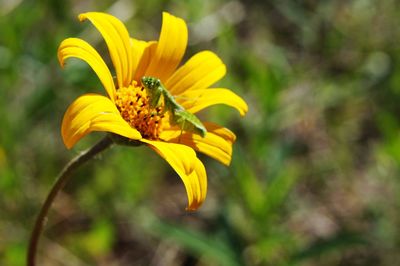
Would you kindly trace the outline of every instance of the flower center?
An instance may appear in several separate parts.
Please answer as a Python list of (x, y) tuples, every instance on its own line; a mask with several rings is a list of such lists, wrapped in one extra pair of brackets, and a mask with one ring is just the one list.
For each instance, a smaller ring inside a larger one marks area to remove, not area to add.
[(163, 113), (161, 116), (162, 107), (150, 108), (149, 101), (145, 88), (141, 86), (138, 86), (136, 81), (133, 81), (129, 87), (118, 88), (116, 94), (116, 99), (115, 103), (123, 118), (126, 121), (134, 128), (138, 130), (145, 139), (157, 140), (162, 129), (162, 124), (164, 116)]

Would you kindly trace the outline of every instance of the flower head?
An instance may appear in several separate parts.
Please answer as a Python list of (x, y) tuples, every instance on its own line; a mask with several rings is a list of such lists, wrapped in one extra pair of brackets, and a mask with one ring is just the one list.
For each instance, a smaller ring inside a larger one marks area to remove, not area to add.
[(230, 130), (209, 122), (202, 122), (207, 132), (204, 137), (174, 122), (173, 113), (167, 108), (165, 103), (154, 104), (154, 100), (141, 83), (142, 76), (151, 76), (160, 80), (181, 111), (189, 113), (191, 118), (197, 112), (211, 105), (218, 104), (225, 104), (235, 108), (243, 115), (247, 112), (247, 104), (237, 95), (225, 88), (208, 88), (225, 75), (226, 68), (222, 61), (213, 53), (209, 51), (200, 52), (191, 57), (186, 63), (178, 67), (186, 49), (188, 36), (186, 23), (181, 19), (164, 12), (161, 33), (158, 41), (142, 41), (131, 38), (123, 23), (113, 16), (103, 13), (89, 12), (79, 15), (79, 21), (89, 20), (101, 34), (106, 42), (115, 72), (116, 80), (112, 75), (104, 60), (90, 44), (80, 38), (68, 38), (61, 42), (58, 52), (59, 62), (63, 67), (67, 58), (74, 57), (86, 61), (97, 75), (106, 90), (108, 97), (93, 93), (80, 96), (67, 109), (62, 122), (62, 138), (67, 148), (71, 148), (83, 137), (93, 131), (102, 131), (114, 133), (130, 140), (146, 144), (166, 160), (182, 179), (188, 195), (188, 210), (196, 210), (205, 199), (207, 190), (207, 179), (205, 169), (201, 161), (196, 156), (196, 151), (206, 154), (227, 165), (230, 163), (235, 136)]

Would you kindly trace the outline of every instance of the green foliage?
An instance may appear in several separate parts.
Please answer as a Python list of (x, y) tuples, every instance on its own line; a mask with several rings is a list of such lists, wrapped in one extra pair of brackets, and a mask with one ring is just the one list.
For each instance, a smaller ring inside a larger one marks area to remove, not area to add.
[(77, 14), (89, 10), (110, 12), (124, 20), (132, 36), (140, 39), (153, 40), (158, 37), (163, 10), (184, 18), (188, 22), (190, 35), (186, 58), (202, 50), (214, 50), (228, 67), (227, 76), (215, 86), (229, 88), (246, 99), (250, 111), (242, 120), (235, 111), (223, 106), (212, 107), (198, 115), (206, 120), (220, 123), (236, 133), (232, 163), (228, 168), (200, 155), (208, 174), (208, 196), (202, 208), (196, 213), (185, 213), (186, 195), (182, 183), (167, 163), (146, 147), (115, 147), (78, 170), (53, 205), (39, 246), (40, 265), (320, 265), (399, 265), (400, 187), (400, 48), (399, 8), (396, 0), (312, 1), (271, 0), (267, 1), (156, 0), (118, 1), (24, 1), (0, 1), (0, 265), (24, 265), (27, 242), (36, 215), (58, 172), (76, 153), (92, 145), (102, 134), (91, 134), (70, 151), (65, 148), (60, 137), (60, 124), (65, 110), (74, 99), (85, 92), (106, 93), (88, 65), (78, 60), (71, 60), (63, 71), (58, 65), (56, 51), (61, 41), (69, 36), (82, 37), (96, 47), (110, 64), (106, 46), (97, 31), (88, 22), (78, 23)]

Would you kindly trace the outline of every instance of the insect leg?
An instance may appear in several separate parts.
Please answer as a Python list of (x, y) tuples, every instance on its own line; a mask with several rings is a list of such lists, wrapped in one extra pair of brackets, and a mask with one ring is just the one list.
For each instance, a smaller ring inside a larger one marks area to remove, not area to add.
[(183, 129), (185, 125), (186, 120), (183, 120), (181, 127), (181, 131), (178, 139), (178, 142), (181, 143), (181, 137), (183, 133)]

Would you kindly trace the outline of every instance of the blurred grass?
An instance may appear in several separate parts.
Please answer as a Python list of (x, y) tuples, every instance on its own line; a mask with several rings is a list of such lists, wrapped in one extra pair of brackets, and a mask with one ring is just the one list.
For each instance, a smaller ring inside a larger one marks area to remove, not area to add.
[(78, 171), (54, 203), (41, 243), (39, 260), (44, 265), (400, 265), (399, 245), (400, 143), (400, 93), (399, 2), (392, 0), (314, 1), (310, 0), (230, 1), (193, 0), (187, 1), (55, 1), (14, 1), (0, 1), (0, 265), (23, 265), (28, 236), (39, 208), (58, 172), (69, 159), (101, 137), (100, 133), (89, 136), (70, 152), (62, 144), (59, 130), (61, 119), (69, 103), (85, 91), (104, 93), (100, 83), (87, 65), (75, 60), (63, 72), (57, 64), (56, 51), (59, 44), (66, 37), (79, 36), (89, 41), (106, 55), (106, 48), (98, 33), (89, 23), (79, 23), (75, 16), (84, 11), (107, 11), (124, 20), (132, 36), (147, 40), (157, 38), (163, 9), (183, 18), (189, 23), (190, 43), (185, 58), (205, 49), (215, 51), (227, 65), (229, 74), (218, 84), (228, 87), (246, 99), (251, 110), (243, 120), (236, 112), (225, 107), (212, 107), (202, 115), (231, 129), (237, 134), (232, 165), (227, 168), (202, 155), (209, 177), (209, 193), (204, 206), (196, 213), (184, 213), (186, 195), (180, 180), (165, 162), (146, 148), (115, 147)]

